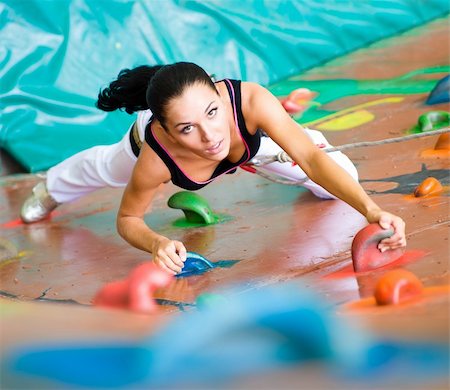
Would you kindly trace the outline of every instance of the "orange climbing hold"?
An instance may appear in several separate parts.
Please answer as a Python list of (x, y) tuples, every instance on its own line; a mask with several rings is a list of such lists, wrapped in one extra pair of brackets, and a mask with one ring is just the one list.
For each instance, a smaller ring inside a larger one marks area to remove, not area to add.
[(450, 133), (447, 132), (440, 135), (435, 145), (434, 149), (429, 149), (425, 150), (421, 153), (421, 157), (430, 158), (446, 158), (450, 157)]
[(428, 177), (415, 189), (414, 194), (415, 197), (422, 197), (431, 195), (435, 195), (440, 193), (444, 190), (440, 182), (436, 178), (432, 177)]
[(418, 297), (422, 295), (423, 291), (423, 286), (421, 282), (412, 272), (402, 269), (397, 269), (389, 272), (382, 276), (378, 281), (375, 287), (374, 295), (377, 305), (397, 305)]
[(450, 149), (450, 133), (444, 133), (440, 135), (437, 141), (434, 149), (437, 150), (444, 150), (449, 151)]

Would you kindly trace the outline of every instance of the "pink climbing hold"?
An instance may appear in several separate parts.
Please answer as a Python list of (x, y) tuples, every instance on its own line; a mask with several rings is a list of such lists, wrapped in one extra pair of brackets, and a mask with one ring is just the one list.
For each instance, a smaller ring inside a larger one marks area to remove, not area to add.
[(153, 297), (155, 290), (168, 285), (172, 279), (172, 275), (150, 262), (141, 264), (132, 270), (128, 278), (129, 280), (129, 308), (133, 311), (148, 313), (155, 311), (157, 307), (157, 305)]
[(402, 256), (405, 250), (398, 248), (400, 249), (389, 250), (382, 252), (377, 248), (380, 241), (391, 236), (395, 233), (393, 229), (384, 229), (377, 223), (372, 223), (360, 230), (355, 236), (352, 243), (351, 251), (354, 271), (357, 272), (366, 272), (383, 266), (393, 262)]
[(153, 297), (154, 291), (158, 288), (168, 285), (173, 276), (160, 268), (150, 261), (139, 265), (132, 270), (126, 279), (108, 283), (101, 288), (94, 298), (93, 305), (121, 308), (127, 308), (133, 311), (147, 314), (157, 311), (157, 305)]
[(306, 88), (299, 88), (290, 92), (288, 96), (281, 101), (281, 103), (285, 109), (289, 114), (297, 114), (303, 111), (310, 105), (310, 101), (315, 97), (315, 93)]
[(97, 306), (103, 306), (120, 308), (124, 308), (124, 309), (128, 307), (128, 280), (124, 279), (125, 280), (120, 280), (111, 282), (106, 284), (98, 291), (93, 300), (93, 304)]
[(281, 101), (281, 103), (285, 110), (290, 114), (296, 114), (304, 110), (306, 108), (305, 107), (295, 102), (288, 99), (285, 99)]

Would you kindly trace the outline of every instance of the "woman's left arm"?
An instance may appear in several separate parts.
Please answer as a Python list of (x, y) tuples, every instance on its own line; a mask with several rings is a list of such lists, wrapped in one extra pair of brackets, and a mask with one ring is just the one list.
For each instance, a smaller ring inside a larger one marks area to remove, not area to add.
[(393, 236), (382, 241), (379, 246), (381, 251), (406, 246), (404, 221), (399, 217), (382, 210), (367, 194), (358, 182), (353, 179), (346, 171), (337, 164), (323, 151), (314, 144), (303, 130), (286, 112), (277, 98), (266, 89), (254, 83), (243, 83), (243, 110), (246, 119), (255, 126), (262, 129), (300, 166), (309, 178), (343, 201), (347, 203), (365, 216), (369, 223), (378, 222), (382, 228), (386, 229), (392, 226), (395, 232)]

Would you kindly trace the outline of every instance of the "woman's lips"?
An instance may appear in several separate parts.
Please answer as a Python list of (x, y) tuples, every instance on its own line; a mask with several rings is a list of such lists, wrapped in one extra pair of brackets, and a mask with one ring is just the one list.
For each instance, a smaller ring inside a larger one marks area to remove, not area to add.
[(222, 148), (223, 140), (222, 140), (218, 142), (211, 147), (207, 149), (206, 150), (207, 153), (212, 154), (216, 154), (220, 152), (221, 152)]

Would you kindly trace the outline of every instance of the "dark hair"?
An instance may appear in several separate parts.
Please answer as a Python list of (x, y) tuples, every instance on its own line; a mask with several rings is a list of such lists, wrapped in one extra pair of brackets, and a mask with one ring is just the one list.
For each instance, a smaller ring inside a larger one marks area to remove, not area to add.
[(155, 117), (165, 128), (165, 108), (169, 100), (177, 96), (181, 95), (186, 87), (198, 83), (204, 84), (211, 87), (216, 93), (217, 90), (209, 75), (199, 66), (193, 63), (185, 62), (179, 62), (170, 65), (140, 66), (133, 69), (125, 69), (121, 70), (116, 80), (110, 83), (109, 87), (100, 90), (96, 107), (104, 111), (112, 111), (123, 108), (126, 112), (130, 114), (136, 111), (150, 109)]
[(149, 107), (156, 119), (158, 119), (162, 126), (165, 127), (166, 118), (165, 113), (165, 108), (168, 102), (173, 98), (182, 94), (185, 88), (196, 83), (203, 84), (209, 86), (217, 93), (217, 90), (214, 83), (204, 69), (194, 63), (186, 62), (180, 62), (163, 66), (150, 80), (146, 94), (146, 100)]
[(110, 85), (99, 92), (96, 107), (104, 111), (113, 111), (119, 109), (123, 109), (130, 114), (136, 111), (149, 109), (149, 107), (146, 101), (146, 93), (149, 82), (156, 72), (162, 68), (162, 65), (149, 66), (144, 65), (131, 69), (124, 69), (119, 72), (116, 80), (110, 83)]

